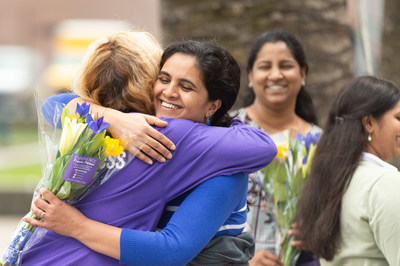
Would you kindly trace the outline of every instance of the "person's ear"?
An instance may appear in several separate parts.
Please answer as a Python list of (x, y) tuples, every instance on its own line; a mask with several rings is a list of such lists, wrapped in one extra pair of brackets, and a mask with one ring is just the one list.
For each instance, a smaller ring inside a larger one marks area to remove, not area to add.
[(374, 117), (373, 119), (372, 115), (367, 115), (362, 118), (362, 123), (363, 125), (365, 130), (370, 134), (372, 134), (374, 130), (373, 123), (374, 125)]
[(206, 115), (208, 118), (209, 114), (211, 116), (221, 107), (222, 103), (223, 102), (219, 99), (218, 99), (214, 101), (210, 101), (209, 104), (208, 110)]
[(249, 82), (248, 87), (251, 88), (253, 87), (253, 74), (251, 70), (248, 74), (248, 78)]
[(301, 82), (302, 86), (305, 86), (306, 82), (306, 71), (304, 67), (301, 71), (302, 83)]

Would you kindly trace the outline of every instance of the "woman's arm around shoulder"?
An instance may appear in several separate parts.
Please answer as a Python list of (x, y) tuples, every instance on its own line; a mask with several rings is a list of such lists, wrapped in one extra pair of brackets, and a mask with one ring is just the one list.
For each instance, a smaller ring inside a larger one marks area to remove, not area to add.
[[(125, 113), (109, 108), (104, 107), (91, 102), (91, 113), (104, 116), (104, 121), (111, 124), (107, 130), (115, 138), (123, 140), (123, 146), (141, 160), (149, 164), (153, 163), (149, 157), (153, 158), (160, 162), (164, 162), (168, 159), (172, 158), (172, 153), (167, 149), (174, 150), (175, 146), (169, 139), (151, 126), (165, 127), (168, 123), (151, 115), (136, 113)], [(67, 107), (71, 114), (75, 112), (77, 104), (81, 104), (85, 101), (74, 93), (64, 93), (55, 95), (46, 99), (42, 106), (42, 113), (46, 121), (52, 125), (61, 128), (61, 115), (63, 107)]]
[[(234, 119), (232, 124), (228, 129), (229, 131), (223, 136), (221, 138), (218, 144), (216, 144), (215, 154), (216, 158), (225, 158), (237, 163), (238, 168), (243, 166), (243, 170), (239, 168), (236, 170), (248, 173), (253, 173), (267, 166), (275, 157), (277, 153), (277, 148), (275, 144), (268, 134), (256, 128), (248, 126), (238, 119)], [(247, 170), (244, 167), (249, 167)]]
[(252, 173), (257, 171), (267, 166), (275, 157), (277, 153), (277, 149), (272, 139), (264, 132), (256, 128), (247, 126), (238, 119), (235, 119), (230, 127), (220, 127), (208, 126), (201, 124), (195, 124), (190, 132), (189, 136), (180, 143), (180, 149), (187, 149), (187, 153), (195, 153), (198, 157), (201, 156), (209, 163), (210, 168), (218, 169), (222, 168), (229, 169), (233, 171), (223, 174), (231, 174), (239, 172)]
[(60, 93), (62, 94), (57, 94), (49, 97), (44, 101), (41, 107), (41, 110), (44, 118), (51, 126), (56, 127), (60, 129), (61, 127), (61, 117), (63, 108), (74, 99), (78, 97), (80, 97), (79, 96), (73, 93)]

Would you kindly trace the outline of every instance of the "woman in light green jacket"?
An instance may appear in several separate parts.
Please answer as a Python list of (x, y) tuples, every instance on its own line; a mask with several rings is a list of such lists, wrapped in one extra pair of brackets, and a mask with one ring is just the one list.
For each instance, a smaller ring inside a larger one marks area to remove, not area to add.
[(364, 265), (400, 265), (400, 213), (399, 209), (400, 199), (400, 174), (397, 169), (384, 161), (400, 155), (400, 90), (392, 82), (374, 77), (366, 76), (354, 79), (344, 87), (334, 101), (324, 130), (319, 142), (314, 159), (311, 173), (301, 198), (297, 220), (299, 224), (299, 233), (304, 248), (308, 249), (321, 258), (321, 265)]

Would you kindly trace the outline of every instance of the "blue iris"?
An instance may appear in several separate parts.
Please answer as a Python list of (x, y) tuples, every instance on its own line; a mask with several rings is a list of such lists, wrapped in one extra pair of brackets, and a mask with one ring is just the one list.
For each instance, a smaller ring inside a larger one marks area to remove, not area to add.
[(90, 110), (90, 104), (87, 104), (86, 101), (80, 105), (81, 104), (77, 103), (76, 113), (79, 113), (79, 117), (82, 117), (88, 114)]
[(320, 136), (320, 133), (316, 133), (314, 136), (313, 134), (309, 132), (306, 136), (300, 135), (302, 134), (297, 134), (297, 137), (302, 145), (304, 146), (306, 150), (306, 154), (304, 158), (303, 159), (303, 164), (306, 164), (310, 147), (312, 143), (314, 146), (317, 142)]
[(103, 121), (103, 117), (98, 118), (96, 115), (96, 120), (93, 120), (92, 116), (91, 115), (87, 115), (86, 118), (86, 123), (88, 124), (88, 128), (92, 130), (93, 131), (92, 135), (100, 133), (107, 129), (107, 128), (110, 124), (106, 122)]

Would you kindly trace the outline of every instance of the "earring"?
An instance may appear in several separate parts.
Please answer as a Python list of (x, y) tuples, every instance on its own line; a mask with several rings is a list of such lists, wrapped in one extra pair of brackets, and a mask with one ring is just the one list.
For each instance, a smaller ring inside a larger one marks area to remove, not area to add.
[(304, 85), (306, 84), (304, 80), (302, 83), (302, 86), (306, 86)]
[(368, 139), (368, 142), (371, 142), (372, 139), (370, 133), (368, 135), (367, 141)]
[(206, 124), (208, 125), (206, 126), (210, 126), (210, 119), (211, 115), (208, 115)]

